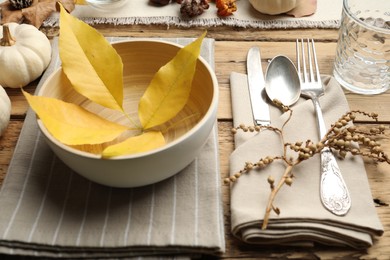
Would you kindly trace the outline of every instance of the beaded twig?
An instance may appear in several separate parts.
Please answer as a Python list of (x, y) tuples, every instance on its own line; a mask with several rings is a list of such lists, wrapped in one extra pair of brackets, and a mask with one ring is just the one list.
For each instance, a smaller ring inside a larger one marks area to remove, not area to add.
[[(249, 174), (253, 170), (260, 170), (276, 160), (282, 160), (286, 165), (285, 171), (277, 184), (273, 177), (269, 176), (267, 180), (271, 190), (262, 225), (262, 229), (266, 228), (272, 211), (279, 215), (280, 209), (274, 206), (274, 201), (277, 194), (283, 185), (292, 186), (294, 177), (293, 172), (293, 167), (305, 160), (307, 160), (319, 153), (326, 147), (328, 147), (337, 152), (340, 158), (345, 158), (348, 153), (354, 156), (358, 155), (370, 158), (376, 162), (385, 162), (390, 164), (390, 160), (387, 154), (385, 154), (379, 142), (375, 141), (373, 138), (384, 134), (386, 129), (384, 125), (374, 126), (368, 131), (364, 131), (360, 129), (352, 124), (358, 114), (370, 118), (378, 123), (378, 114), (374, 113), (369, 113), (358, 110), (353, 110), (346, 113), (337, 120), (330, 128), (326, 134), (319, 142), (315, 143), (310, 140), (303, 142), (288, 143), (284, 141), (283, 131), (285, 126), (291, 119), (293, 112), (291, 108), (284, 105), (278, 100), (273, 100), (273, 103), (283, 111), (289, 113), (289, 115), (283, 125), (280, 129), (272, 126), (248, 126), (241, 124), (231, 130), (234, 135), (239, 131), (248, 132), (260, 132), (264, 130), (272, 131), (279, 135), (283, 144), (283, 155), (277, 156), (269, 156), (260, 159), (256, 162), (246, 162), (243, 168), (224, 180), (224, 184), (231, 184), (237, 181), (245, 173)], [(287, 156), (288, 149), (296, 153), (296, 157)], [(367, 148), (363, 151), (359, 146)]]

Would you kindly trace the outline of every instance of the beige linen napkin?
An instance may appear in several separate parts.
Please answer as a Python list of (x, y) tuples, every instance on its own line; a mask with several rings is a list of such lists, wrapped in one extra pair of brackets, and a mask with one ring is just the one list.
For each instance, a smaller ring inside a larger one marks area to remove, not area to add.
[[(310, 244), (315, 242), (335, 246), (350, 246), (356, 248), (364, 248), (372, 245), (372, 237), (382, 235), (383, 228), (378, 218), (372, 197), (362, 158), (349, 156), (344, 160), (338, 160), (343, 177), (349, 189), (352, 201), (352, 206), (347, 216), (341, 217), (332, 214), (322, 206), (319, 195), (320, 174), (319, 169), (319, 155), (308, 160), (293, 168), (295, 177), (291, 188), (286, 185), (280, 190), (274, 205), (280, 208), (281, 212), (279, 216), (271, 212), (271, 217), (267, 230), (262, 230), (261, 225), (270, 190), (267, 179), (271, 174), (277, 181), (285, 169), (283, 163), (275, 162), (260, 171), (254, 171), (241, 177), (231, 188), (231, 213), (232, 231), (235, 236), (247, 243), (262, 244), (292, 244), (297, 243)], [(238, 133), (235, 137), (235, 149), (230, 158), (231, 175), (242, 169), (246, 161), (256, 161), (267, 156), (281, 155), (282, 147), (278, 136), (270, 131), (264, 131), (257, 134)], [(318, 141), (318, 136), (312, 100), (299, 99), (299, 103), (293, 106), (293, 117), (285, 129), (286, 142), (306, 141), (307, 139)], [(250, 106), (246, 74), (232, 73), (230, 78), (233, 110), (234, 125), (242, 124), (253, 125), (252, 115)], [(319, 99), (322, 107), (327, 127), (334, 122), (343, 114), (349, 110), (343, 91), (337, 82), (332, 77), (324, 77), (323, 81), (326, 89), (326, 94)], [(281, 113), (276, 107), (271, 106), (271, 125), (278, 127), (285, 121), (286, 115)]]
[[(173, 256), (189, 256), (205, 254), (217, 254), (225, 250), (223, 217), (221, 197), (217, 134), (214, 130), (198, 157), (186, 168), (178, 174), (164, 181), (144, 187), (129, 189), (112, 188), (92, 183), (66, 167), (51, 151), (38, 130), (34, 113), (29, 111), (18, 142), (4, 183), (0, 192), (0, 253), (19, 255), (26, 255), (38, 257), (87, 258), (91, 259), (106, 258), (113, 259), (125, 257), (146, 256)], [(205, 39), (202, 46), (202, 55), (213, 67), (214, 43), (213, 39)], [(60, 64), (56, 41), (53, 45), (54, 52), (52, 61), (41, 82)], [(192, 39), (165, 39), (184, 45), (189, 43)], [(125, 40), (126, 38), (109, 38), (110, 41)]]
[[(190, 19), (180, 16), (180, 5), (173, 3), (161, 7), (152, 5), (148, 0), (126, 0), (125, 5), (116, 10), (102, 11), (86, 5), (77, 5), (72, 14), (88, 23), (93, 24), (109, 23), (116, 24), (162, 24), (186, 27), (201, 26), (215, 26), (224, 25), (238, 27), (249, 27), (265, 29), (274, 28), (338, 28), (341, 16), (342, 4), (342, 0), (318, 0), (315, 14), (307, 17), (295, 18), (285, 15), (265, 15), (258, 12), (252, 7), (248, 0), (243, 0), (237, 1), (237, 10), (232, 16), (226, 17), (221, 17), (217, 15), (217, 10), (214, 3), (211, 1), (209, 9), (200, 16)], [(58, 13), (54, 13), (51, 17), (44, 22), (46, 26), (58, 25)]]

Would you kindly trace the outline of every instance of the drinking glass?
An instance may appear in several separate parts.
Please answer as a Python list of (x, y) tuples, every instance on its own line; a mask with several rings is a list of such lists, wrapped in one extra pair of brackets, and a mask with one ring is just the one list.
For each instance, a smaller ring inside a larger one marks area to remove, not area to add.
[(369, 95), (382, 93), (389, 89), (390, 79), (390, 0), (343, 0), (343, 6), (342, 15), (333, 73), (338, 82), (345, 88), (356, 93)]

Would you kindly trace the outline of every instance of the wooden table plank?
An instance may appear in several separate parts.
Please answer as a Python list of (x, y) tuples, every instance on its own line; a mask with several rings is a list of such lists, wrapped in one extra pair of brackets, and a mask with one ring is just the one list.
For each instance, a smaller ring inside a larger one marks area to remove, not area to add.
[[(320, 41), (330, 41), (337, 42), (338, 31), (333, 29), (291, 29), (287, 30), (283, 29), (269, 30), (225, 26), (211, 27), (201, 27), (183, 28), (171, 25), (168, 26), (164, 25), (113, 25), (102, 24), (98, 25), (94, 25), (94, 27), (106, 36), (157, 37), (180, 37), (188, 37), (192, 38), (199, 35), (207, 29), (208, 37), (213, 38), (219, 41), (263, 41), (279, 41), (294, 40), (298, 36), (302, 38), (313, 38)], [(58, 28), (46, 27), (42, 27), (41, 30), (49, 37), (58, 36)]]

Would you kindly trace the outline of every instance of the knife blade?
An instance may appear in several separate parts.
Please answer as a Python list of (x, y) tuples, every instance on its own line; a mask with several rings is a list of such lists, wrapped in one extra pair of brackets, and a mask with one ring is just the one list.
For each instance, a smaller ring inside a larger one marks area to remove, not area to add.
[(248, 85), (253, 116), (254, 122), (257, 125), (270, 125), (270, 113), (266, 95), (265, 90), (265, 82), (262, 69), (261, 62), (260, 49), (257, 47), (253, 47), (249, 49), (247, 56), (247, 67)]

